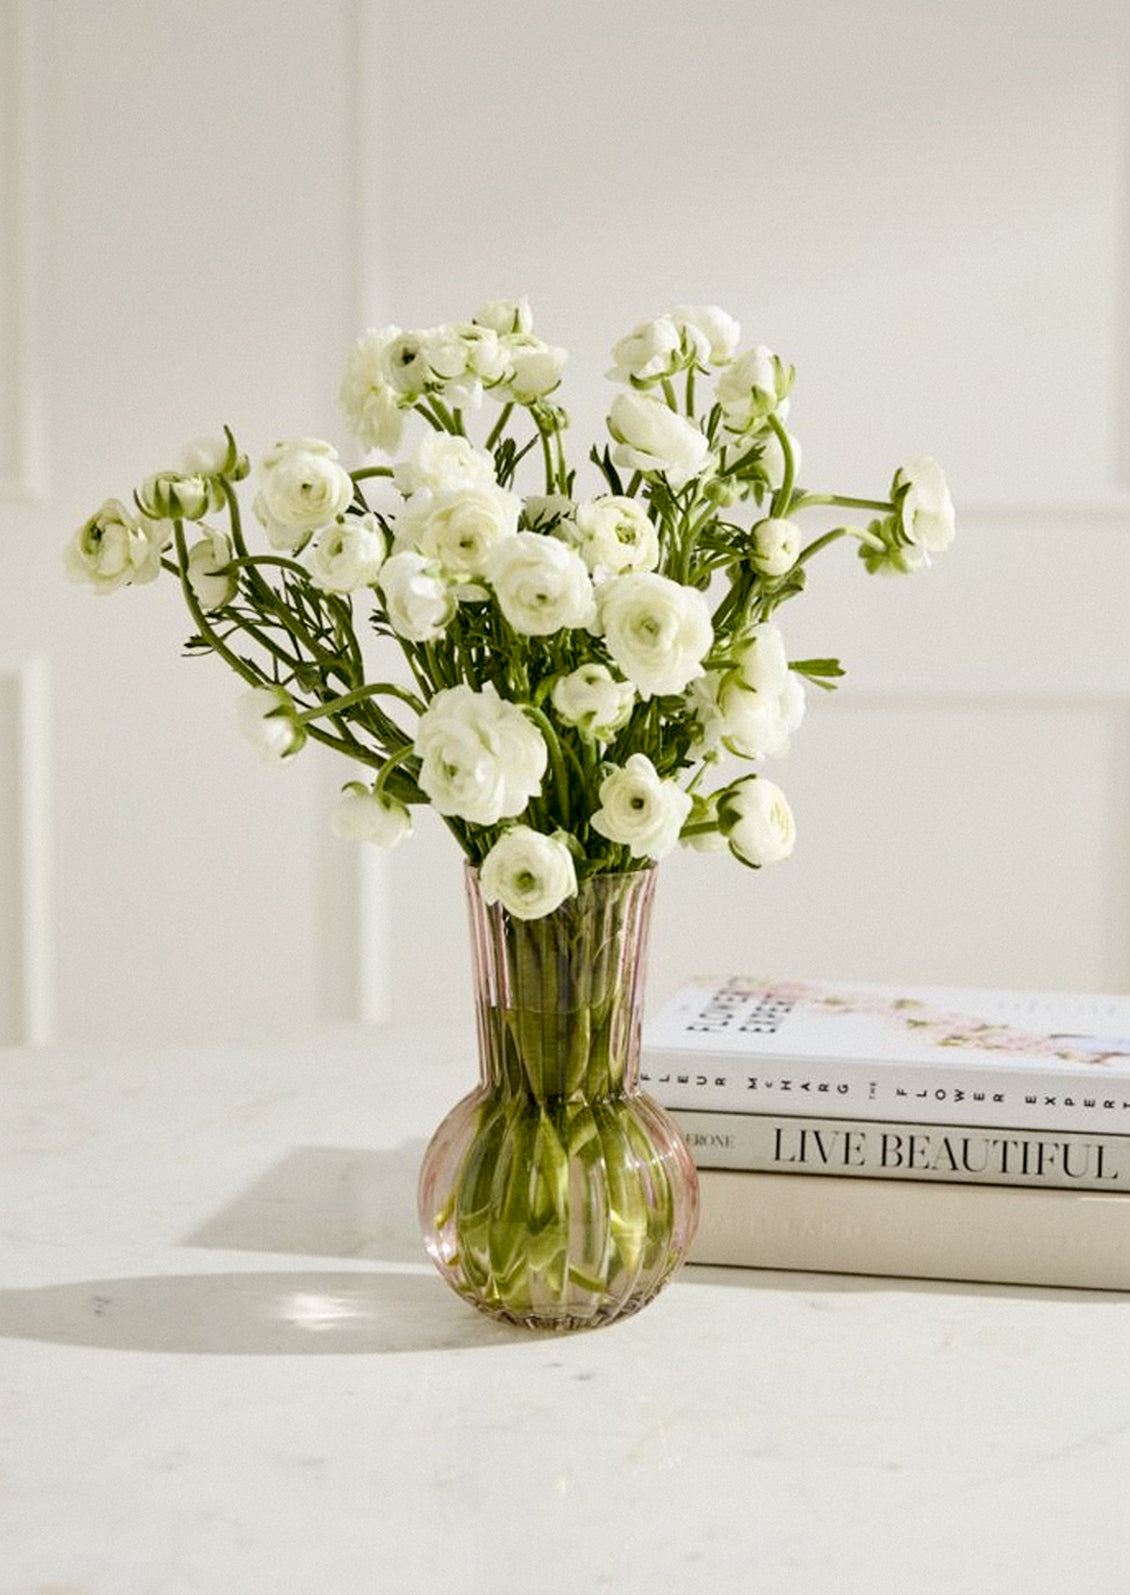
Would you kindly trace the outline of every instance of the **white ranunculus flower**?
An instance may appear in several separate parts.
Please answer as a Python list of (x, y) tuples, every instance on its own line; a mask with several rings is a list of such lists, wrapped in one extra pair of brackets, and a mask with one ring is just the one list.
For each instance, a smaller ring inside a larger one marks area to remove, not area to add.
[(427, 488), (420, 489), (404, 504), (395, 526), (397, 549), (413, 548), (439, 564), (450, 579), (462, 582), (485, 574), (491, 554), (498, 544), (514, 537), (523, 504), (519, 496), (492, 483), (486, 485), (433, 493)]
[(405, 397), (390, 383), (387, 357), (389, 349), (401, 335), (401, 329), (395, 325), (369, 329), (356, 340), (350, 352), (339, 395), (339, 401), (349, 427), (365, 448), (392, 453), (399, 445), (402, 432), (405, 407), (411, 403), (411, 397)]
[(312, 532), (341, 516), (353, 500), (354, 488), (349, 474), (339, 462), (335, 447), (319, 439), (305, 438), (281, 442), (262, 459), (259, 466), (260, 490), (254, 502), (255, 513), (263, 525), (269, 542), (276, 550), (295, 551), (305, 543)]
[(108, 499), (75, 533), (65, 551), (65, 566), (70, 579), (88, 584), (99, 594), (107, 594), (124, 586), (147, 583), (159, 576), (161, 551), (168, 526), (131, 513), (119, 499)]
[(520, 814), (531, 798), (539, 794), (548, 756), (544, 738), (518, 706), (501, 698), (490, 683), (478, 692), (463, 684), (439, 691), (419, 720), (413, 748), (422, 761), (418, 783), (439, 813), (486, 826)]
[(585, 564), (595, 576), (619, 575), (633, 571), (651, 571), (658, 565), (660, 551), (657, 532), (644, 507), (634, 499), (618, 495), (605, 495), (578, 505), (573, 517), (574, 539)]
[(629, 682), (617, 681), (605, 665), (598, 663), (588, 663), (557, 679), (552, 689), (551, 701), (558, 718), (566, 724), (577, 727), (584, 735), (596, 741), (608, 741), (628, 721), (636, 698), (635, 687)]
[(596, 618), (596, 603), (589, 572), (579, 554), (554, 537), (531, 531), (522, 531), (497, 543), (490, 553), (486, 572), (507, 622), (522, 635), (548, 636), (562, 629), (589, 626)]
[(723, 683), (719, 696), (719, 706), (724, 719), (724, 742), (730, 751), (744, 758), (782, 758), (788, 753), (792, 736), (803, 720), (806, 704), (803, 684), (790, 673), (783, 689), (779, 691), (749, 689), (736, 675)]
[(372, 787), (360, 782), (350, 782), (344, 788), (331, 815), (331, 828), (334, 835), (344, 840), (373, 842), (382, 847), (392, 848), (411, 835), (413, 830), (412, 816), (407, 806), (386, 793), (378, 794)]
[[(758, 464), (759, 473), (772, 491), (777, 492), (783, 484), (785, 471), (785, 459), (782, 444), (775, 431), (768, 430), (762, 442), (762, 451)], [(794, 481), (799, 473), (802, 460), (802, 448), (799, 440), (793, 433), (787, 433), (794, 464)]]
[(440, 637), (455, 613), (456, 601), (438, 565), (415, 550), (403, 550), (387, 558), (379, 571), (378, 582), (390, 624), (400, 637), (413, 642), (433, 641)]
[(955, 537), (955, 511), (943, 471), (933, 458), (923, 457), (900, 469), (894, 477), (892, 496), (899, 512), (901, 532), (907, 543), (928, 553), (944, 551)]
[(388, 384), (406, 403), (412, 403), (437, 382), (432, 360), (443, 364), (444, 352), (442, 340), (437, 336), (439, 329), (416, 329), (397, 332), (385, 345), (382, 352), (383, 373)]
[(218, 609), (231, 602), (239, 589), (235, 572), (229, 569), (233, 554), (231, 543), (223, 532), (202, 525), (202, 537), (187, 553), (187, 579), (202, 610), (207, 613)]
[(531, 308), (527, 297), (516, 300), (495, 300), (489, 302), (476, 311), (472, 319), (478, 325), (492, 330), (501, 335), (515, 333), (528, 335), (532, 332), (533, 320)]
[(754, 567), (763, 574), (772, 577), (784, 575), (793, 567), (800, 551), (800, 533), (796, 525), (787, 519), (770, 517), (756, 523), (752, 529), (753, 552), (751, 557)]
[(755, 868), (785, 860), (793, 853), (796, 833), (794, 817), (782, 790), (764, 777), (750, 775), (743, 778), (719, 795), (719, 815), (731, 852), (743, 862)]
[(742, 683), (752, 690), (778, 694), (784, 691), (790, 676), (787, 650), (782, 633), (777, 626), (768, 621), (754, 627), (748, 640), (738, 655), (738, 675)]
[(700, 364), (724, 365), (733, 359), (740, 336), (740, 325), (734, 318), (717, 306), (680, 306), (670, 313), (683, 336), (693, 347)]
[(704, 593), (654, 573), (634, 573), (609, 579), (599, 591), (599, 622), (611, 657), (628, 680), (634, 683), (643, 698), (682, 693), (693, 679), (703, 673), (703, 661), (714, 641), (709, 606)]
[(599, 788), (601, 808), (590, 817), (593, 829), (613, 842), (627, 846), (633, 855), (658, 860), (670, 853), (678, 843), (679, 833), (692, 806), (692, 797), (671, 780), (661, 778), (647, 755), (636, 753), (605, 777)]
[(791, 387), (793, 372), (767, 347), (759, 345), (740, 356), (724, 368), (718, 380), (717, 395), (727, 428), (735, 432), (744, 432), (761, 423), (770, 414), (784, 415), (781, 406)]
[(307, 735), (305, 728), (296, 722), (294, 701), (282, 687), (263, 687), (247, 690), (237, 701), (237, 714), (240, 727), (264, 760), (269, 763), (278, 763), (296, 754), (304, 745)]
[(567, 359), (567, 350), (549, 345), (530, 334), (514, 333), (501, 338), (509, 367), (507, 377), (490, 391), (500, 400), (511, 399), (520, 404), (528, 405), (546, 396), (559, 385), (563, 367)]
[(425, 488), (435, 493), (451, 492), (461, 489), (496, 485), (493, 463), (489, 455), (474, 448), (467, 438), (430, 430), (418, 443), (409, 460), (396, 464), (393, 473), (394, 484), (406, 498)]
[(568, 520), (574, 513), (574, 501), (566, 495), (551, 494), (549, 495), (528, 495), (524, 501), (523, 519), (527, 528), (544, 532), (553, 531), (564, 521)]
[(612, 347), (614, 366), (607, 374), (612, 380), (630, 383), (647, 383), (672, 375), (681, 366), (682, 342), (678, 326), (670, 316), (662, 316), (641, 323)]
[(697, 724), (697, 735), (689, 750), (691, 758), (698, 760), (715, 751), (721, 746), (725, 731), (725, 720), (718, 700), (724, 676), (719, 671), (709, 671), (693, 680), (687, 689), (686, 700)]
[(525, 920), (540, 918), (552, 912), (578, 890), (573, 856), (568, 844), (557, 836), (548, 836), (522, 824), (508, 829), (489, 851), (480, 867), (479, 878), (483, 899), (489, 905), (499, 902), (514, 917)]
[(615, 396), (608, 419), (609, 429), (617, 444), (612, 458), (618, 466), (648, 474), (663, 474), (673, 487), (679, 487), (704, 471), (709, 459), (709, 447), (706, 438), (696, 425), (678, 415), (662, 401), (647, 394), (631, 391)]
[(309, 569), (313, 585), (325, 592), (344, 594), (372, 586), (376, 581), (387, 551), (385, 534), (376, 516), (367, 512), (359, 515), (348, 515), (323, 529), (310, 552)]
[(453, 323), (453, 329), (465, 346), (467, 372), (488, 387), (492, 387), (507, 377), (510, 368), (508, 354), (497, 331), (473, 322)]

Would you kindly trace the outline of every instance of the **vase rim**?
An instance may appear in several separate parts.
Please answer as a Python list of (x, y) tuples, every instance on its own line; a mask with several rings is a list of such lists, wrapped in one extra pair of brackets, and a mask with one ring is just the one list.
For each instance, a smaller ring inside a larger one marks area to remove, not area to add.
[[(629, 870), (615, 871), (602, 871), (588, 877), (582, 884), (587, 885), (597, 881), (619, 882), (642, 876), (653, 874), (658, 871), (659, 860), (650, 860), (638, 868)], [(464, 858), (464, 873), (478, 881), (481, 867)]]

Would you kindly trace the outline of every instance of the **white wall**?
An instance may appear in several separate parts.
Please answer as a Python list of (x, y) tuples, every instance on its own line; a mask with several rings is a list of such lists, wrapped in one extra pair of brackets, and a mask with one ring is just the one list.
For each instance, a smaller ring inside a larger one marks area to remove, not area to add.
[[(773, 771), (795, 803), (801, 842), (789, 866), (754, 877), (725, 859), (675, 858), (662, 867), (651, 992), (658, 999), (694, 970), (1121, 987), (1130, 983), (1130, 877), (1124, 792), (1130, 761), (1130, 662), (1123, 603), (1129, 572), (1130, 193), (1127, 18), (1116, 4), (814, 4), (790, 6), (720, 0), (693, 7), (580, 0), (554, 8), (497, 0), (485, 7), (394, 5), (368, 61), (369, 155), (381, 200), (367, 227), (372, 312), (423, 324), (466, 310), (486, 295), (530, 291), (544, 335), (572, 350), (565, 395), (581, 440), (601, 433), (608, 345), (637, 320), (685, 299), (720, 302), (799, 368), (792, 419), (805, 445), (804, 482), (872, 496), (898, 463), (928, 450), (945, 461), (959, 503), (961, 540), (928, 575), (904, 584), (868, 581), (849, 553), (831, 553), (801, 603), (781, 616), (796, 655), (840, 653), (850, 673), (837, 698), (816, 704), (787, 764)], [(441, 983), (466, 1002), (460, 895), (454, 862), (434, 826), (427, 851), (398, 852), (389, 869), (396, 924), (391, 987), (406, 1010)]]
[[(960, 541), (929, 575), (904, 584), (871, 582), (839, 553), (785, 622), (796, 652), (840, 652), (851, 673), (838, 698), (816, 705), (780, 778), (798, 813), (801, 846), (790, 865), (756, 877), (725, 860), (673, 859), (660, 885), (653, 995), (697, 967), (1127, 987), (1130, 956), (1125, 778), (1130, 768), (1130, 667), (1122, 597), (1130, 577), (1130, 123), (1127, 22), (1116, 3), (810, 3), (710, 0), (698, 5), (361, 0), (164, 0), (0, 0), (0, 539), (8, 556), (0, 593), (0, 1039), (52, 1024), (64, 1038), (198, 1036), (295, 1026), (363, 1004), (405, 1014), (440, 989), (467, 1000), (458, 857), (435, 826), (383, 865), (358, 859), (324, 834), (326, 798), (346, 772), (315, 750), (278, 774), (258, 766), (232, 727), (236, 684), (217, 663), (177, 657), (188, 626), (163, 583), (98, 602), (62, 579), (59, 548), (102, 497), (127, 491), (194, 434), (231, 419), (253, 453), (278, 436), (315, 431), (345, 441), (333, 404), (344, 348), (367, 319), (430, 324), (501, 293), (530, 292), (543, 333), (571, 349), (566, 396), (578, 442), (601, 433), (608, 345), (636, 320), (681, 299), (717, 300), (799, 366), (793, 421), (805, 444), (805, 482), (869, 493), (898, 462), (928, 449), (946, 462), (962, 516)], [(38, 673), (46, 689), (31, 738), (16, 734), (11, 683)]]
[[(19, 483), (0, 509), (6, 555), (0, 593), (0, 653), (8, 662), (49, 661), (51, 733), (51, 922), (54, 1028), (63, 1037), (203, 1035), (298, 1024), (345, 1000), (339, 943), (326, 940), (323, 879), (341, 870), (324, 843), (323, 810), (331, 779), (318, 757), (279, 773), (260, 767), (233, 728), (237, 684), (217, 663), (178, 657), (189, 628), (176, 593), (162, 583), (99, 600), (63, 579), (59, 553), (74, 527), (107, 495), (126, 496), (146, 472), (168, 463), (185, 440), (230, 419), (254, 452), (280, 435), (333, 428), (337, 374), (354, 322), (352, 142), (354, 53), (349, 6), (173, 0), (162, 5), (4, 0), (0, 13), (9, 35), (20, 28), (23, 48), (0, 59), (9, 122), (18, 114), (23, 134), (3, 143), (5, 238), (29, 250), (28, 294), (21, 300), (6, 249), (5, 337), (29, 344), (31, 360), (0, 406), (8, 417), (34, 379), (42, 393), (42, 495)], [(18, 180), (28, 201), (17, 216), (10, 201)], [(9, 919), (14, 896), (0, 880)]]

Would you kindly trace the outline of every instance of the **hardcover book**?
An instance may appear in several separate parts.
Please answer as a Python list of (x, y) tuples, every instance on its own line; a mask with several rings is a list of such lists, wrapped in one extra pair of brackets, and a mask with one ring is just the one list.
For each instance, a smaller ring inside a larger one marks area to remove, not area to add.
[(958, 1182), (1130, 1192), (1130, 1135), (950, 1125), (675, 1109), (670, 1109), (699, 1168), (794, 1174), (840, 1175), (903, 1180)]
[(1130, 997), (964, 988), (896, 987), (858, 982), (816, 983), (734, 977), (722, 980), (698, 980), (685, 988), (645, 1026), (641, 1081), (667, 1108), (936, 1124), (1130, 1134)]
[(799, 1179), (791, 1175), (706, 1170), (701, 1173), (701, 1219), (688, 1259), (691, 1263), (735, 1265), (773, 1269), (1116, 1290), (1130, 1290), (1130, 1204), (1122, 1195), (1054, 1189), (1026, 1190), (1003, 1186), (931, 1185), (902, 1180), (846, 1180), (819, 1175)]

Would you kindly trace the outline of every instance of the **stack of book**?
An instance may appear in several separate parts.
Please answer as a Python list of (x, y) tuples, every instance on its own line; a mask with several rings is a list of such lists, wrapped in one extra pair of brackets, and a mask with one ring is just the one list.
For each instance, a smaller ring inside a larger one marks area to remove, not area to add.
[(819, 984), (735, 978), (694, 983), (679, 993), (645, 1028), (642, 1084), (678, 1120), (700, 1171), (701, 1217), (691, 1262), (770, 1268), (1130, 1290), (1130, 997), (963, 989), (895, 988), (862, 983)]

